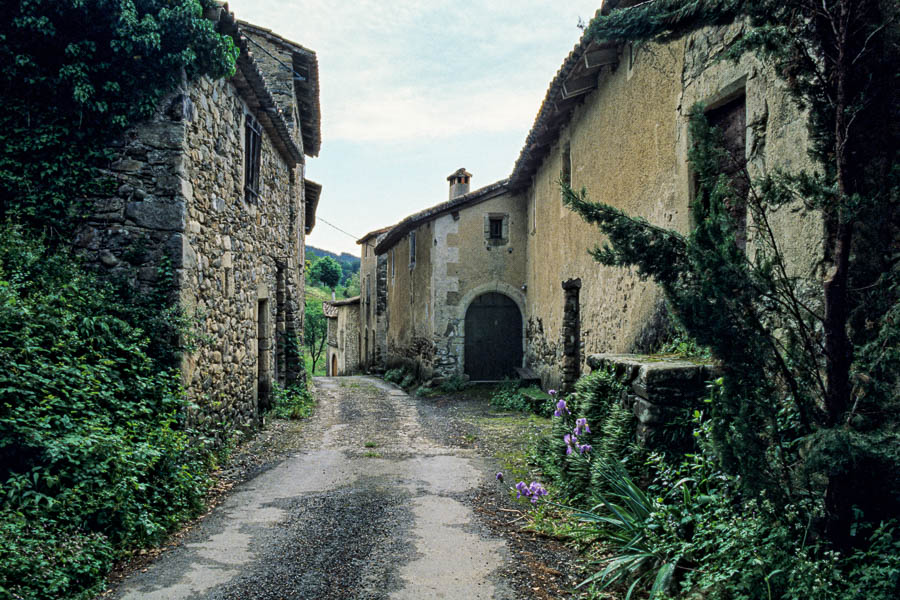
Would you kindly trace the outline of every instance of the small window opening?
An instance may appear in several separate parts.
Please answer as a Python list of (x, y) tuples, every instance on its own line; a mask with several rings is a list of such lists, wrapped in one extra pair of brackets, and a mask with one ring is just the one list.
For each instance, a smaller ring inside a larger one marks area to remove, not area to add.
[(245, 121), (245, 160), (244, 179), (245, 201), (252, 202), (258, 200), (259, 192), (260, 153), (261, 143), (261, 127), (258, 121), (251, 115), (247, 113)]
[(416, 260), (416, 232), (414, 231), (409, 233), (409, 261), (410, 267), (414, 267)]
[(489, 218), (489, 235), (490, 239), (502, 239), (503, 227), (503, 218)]
[(571, 150), (570, 143), (566, 143), (563, 153), (562, 159), (561, 182), (569, 186), (571, 185)]

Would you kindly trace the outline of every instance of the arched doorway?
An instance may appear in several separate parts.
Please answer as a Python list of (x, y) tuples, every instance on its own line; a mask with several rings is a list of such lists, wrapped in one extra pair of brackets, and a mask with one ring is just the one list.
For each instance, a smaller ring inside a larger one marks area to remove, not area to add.
[(488, 292), (477, 297), (468, 307), (465, 316), (465, 373), (473, 380), (496, 380), (516, 376), (515, 369), (522, 365), (522, 318), (520, 310), (514, 301), (506, 295), (495, 292)]
[(331, 361), (331, 371), (330, 376), (337, 376), (338, 374), (337, 370), (338, 370), (337, 364), (338, 366), (337, 356), (336, 354), (332, 354)]

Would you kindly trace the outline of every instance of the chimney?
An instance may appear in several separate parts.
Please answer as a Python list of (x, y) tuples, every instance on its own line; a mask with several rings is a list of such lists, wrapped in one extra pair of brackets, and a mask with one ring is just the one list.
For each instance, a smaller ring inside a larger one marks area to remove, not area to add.
[(446, 178), (450, 182), (449, 191), (449, 199), (452, 200), (468, 193), (470, 180), (472, 175), (463, 168), (460, 168), (449, 176)]

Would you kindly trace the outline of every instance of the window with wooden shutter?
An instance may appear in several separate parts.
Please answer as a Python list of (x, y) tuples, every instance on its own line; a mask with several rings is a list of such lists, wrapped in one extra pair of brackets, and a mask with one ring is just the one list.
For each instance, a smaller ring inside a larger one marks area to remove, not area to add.
[(251, 114), (247, 114), (245, 120), (245, 142), (244, 181), (245, 201), (250, 202), (254, 202), (258, 199), (259, 193), (260, 167), (261, 127), (259, 123)]

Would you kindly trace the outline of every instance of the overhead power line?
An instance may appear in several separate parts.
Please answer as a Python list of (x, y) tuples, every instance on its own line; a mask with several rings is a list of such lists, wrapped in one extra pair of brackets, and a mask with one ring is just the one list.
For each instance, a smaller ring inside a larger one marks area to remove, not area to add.
[(361, 237), (350, 233), (331, 223), (319, 216), (316, 216), (316, 221), (318, 222), (320, 221), (340, 232), (350, 237), (355, 240), (357, 240)]

